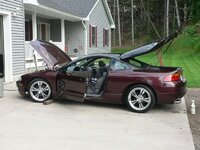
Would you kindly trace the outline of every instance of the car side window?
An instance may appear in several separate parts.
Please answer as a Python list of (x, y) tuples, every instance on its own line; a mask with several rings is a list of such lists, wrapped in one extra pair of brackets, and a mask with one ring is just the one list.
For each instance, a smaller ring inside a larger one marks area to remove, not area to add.
[(90, 62), (91, 63), (87, 66), (90, 67), (95, 67), (99, 69), (99, 68), (104, 67), (109, 67), (110, 63), (110, 58), (100, 58), (96, 59), (94, 61)]
[(125, 70), (130, 69), (130, 66), (127, 64), (117, 60), (113, 60), (111, 64), (111, 70)]

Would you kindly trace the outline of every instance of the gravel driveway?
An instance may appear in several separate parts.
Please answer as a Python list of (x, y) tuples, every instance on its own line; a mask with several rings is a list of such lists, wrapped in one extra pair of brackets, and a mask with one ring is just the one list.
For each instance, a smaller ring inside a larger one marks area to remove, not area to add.
[[(186, 104), (187, 108), (187, 112), (190, 125), (194, 141), (195, 147), (196, 150), (200, 150), (200, 89), (194, 88), (190, 88), (190, 90), (189, 88), (185, 97)], [(195, 100), (196, 108), (196, 115), (191, 115), (191, 114), (190, 110), (191, 100)]]

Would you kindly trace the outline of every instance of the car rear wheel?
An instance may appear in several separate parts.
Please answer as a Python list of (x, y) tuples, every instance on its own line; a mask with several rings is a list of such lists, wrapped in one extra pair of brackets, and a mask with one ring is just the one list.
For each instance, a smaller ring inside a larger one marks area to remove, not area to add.
[(50, 85), (47, 83), (48, 82), (42, 79), (34, 79), (30, 84), (28, 88), (29, 94), (32, 99), (37, 102), (43, 102), (48, 99), (49, 99), (49, 98), (51, 95), (51, 89)]
[(146, 112), (152, 108), (155, 104), (155, 96), (151, 89), (148, 87), (144, 85), (133, 85), (127, 92), (126, 99), (126, 103), (128, 107), (130, 110), (135, 112), (142, 113)]

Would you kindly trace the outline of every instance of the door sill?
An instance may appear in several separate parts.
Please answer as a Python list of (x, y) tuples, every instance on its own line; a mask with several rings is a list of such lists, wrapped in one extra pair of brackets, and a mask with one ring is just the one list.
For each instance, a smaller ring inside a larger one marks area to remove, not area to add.
[(98, 99), (102, 99), (101, 95), (102, 97), (102, 94), (87, 94), (86, 97), (86, 99), (92, 99), (93, 98)]
[(86, 97), (100, 97), (102, 95), (100, 94), (86, 94)]

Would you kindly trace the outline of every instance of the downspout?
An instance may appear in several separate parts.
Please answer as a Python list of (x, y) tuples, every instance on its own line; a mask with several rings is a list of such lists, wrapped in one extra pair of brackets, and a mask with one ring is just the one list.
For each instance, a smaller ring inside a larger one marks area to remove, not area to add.
[(84, 28), (84, 55), (87, 55), (88, 54), (87, 49), (87, 32), (86, 21), (82, 21), (82, 24)]

